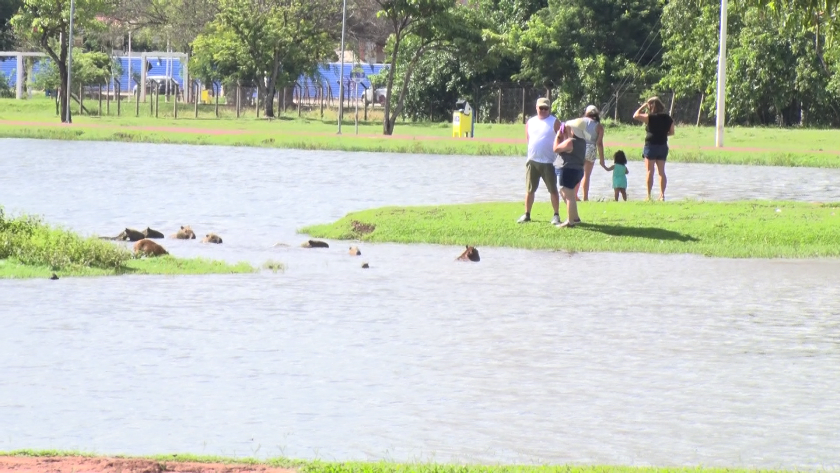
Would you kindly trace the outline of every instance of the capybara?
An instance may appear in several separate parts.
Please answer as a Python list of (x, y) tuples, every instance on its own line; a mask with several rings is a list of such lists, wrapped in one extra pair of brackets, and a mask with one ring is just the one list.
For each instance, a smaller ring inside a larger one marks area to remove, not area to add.
[(132, 242), (141, 240), (145, 237), (143, 233), (133, 229), (127, 228), (125, 230), (115, 237), (98, 237), (101, 239), (107, 240), (128, 241), (132, 241)]
[(351, 246), (349, 249), (349, 254), (353, 256), (357, 256), (361, 255), (361, 251), (356, 247), (355, 246)]
[(147, 227), (142, 233), (145, 237), (146, 238), (151, 238), (160, 239), (164, 238), (164, 235), (160, 232)]
[(192, 229), (188, 226), (181, 226), (179, 230), (175, 234), (171, 235), (171, 238), (182, 239), (194, 239), (196, 238), (195, 234)]
[(60, 278), (54, 273), (53, 272), (50, 278), (50, 280), (57, 280)]
[(148, 256), (160, 256), (168, 254), (168, 253), (162, 246), (151, 240), (147, 239), (143, 239), (135, 243), (134, 248), (135, 254), (142, 254)]
[(478, 250), (472, 246), (466, 246), (466, 250), (457, 258), (457, 260), (479, 262), (480, 258)]
[(202, 239), (202, 243), (212, 243), (219, 244), (223, 243), (222, 238), (217, 235), (213, 233), (209, 233), (211, 234), (208, 234)]
[(365, 269), (368, 269), (370, 267), (368, 263), (363, 263), (361, 267)]
[(326, 242), (315, 240), (309, 240), (300, 245), (304, 248), (329, 248), (329, 246)]

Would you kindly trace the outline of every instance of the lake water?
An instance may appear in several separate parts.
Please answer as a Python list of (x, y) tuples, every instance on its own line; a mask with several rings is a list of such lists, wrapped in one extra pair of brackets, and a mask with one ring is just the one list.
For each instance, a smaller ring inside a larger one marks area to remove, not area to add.
[[(361, 258), (345, 253), (351, 242), (333, 242), (329, 250), (304, 250), (298, 227), (335, 220), (352, 211), (387, 205), (429, 204), (523, 199), (524, 159), (425, 156), (135, 144), (0, 140), (0, 202), (8, 212), (34, 213), (85, 234), (115, 235), (126, 226), (171, 232), (188, 223), (201, 235), (212, 230), (225, 238), (223, 246), (168, 240), (162, 243), (177, 256), (202, 256), (260, 264), (269, 259), (286, 263), (286, 272), (228, 276), (73, 278), (0, 282), (0, 450), (53, 448), (129, 454), (186, 453), (295, 458), (425, 460), (462, 462), (736, 466), (768, 468), (839, 469), (840, 457), (840, 260), (728, 260), (695, 256), (551, 252), (483, 247), (479, 264), (455, 263), (459, 246), (361, 244)], [(700, 165), (669, 164), (669, 198), (840, 200), (840, 170)], [(630, 199), (643, 195), (642, 163), (630, 162)], [(596, 171), (593, 196), (612, 196), (609, 173)]]

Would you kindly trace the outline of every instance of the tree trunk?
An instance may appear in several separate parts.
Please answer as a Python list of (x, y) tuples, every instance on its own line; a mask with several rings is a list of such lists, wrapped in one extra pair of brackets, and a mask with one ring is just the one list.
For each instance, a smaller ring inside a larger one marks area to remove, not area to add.
[[(419, 60), (430, 45), (426, 44), (420, 47), (417, 51), (406, 69), (397, 103), (395, 108), (389, 119), (386, 110), (386, 121), (389, 125), (390, 133), (386, 134), (392, 135), (396, 120), (403, 109), (405, 96), (407, 92), (408, 86), (415, 67)], [(388, 92), (388, 99), (386, 99), (386, 107), (390, 102), (390, 92)]]
[(275, 118), (274, 107), (274, 100), (276, 92), (274, 83), (270, 83), (267, 88), (266, 92), (264, 94), (264, 116), (267, 118)]
[(390, 106), (392, 95), (393, 85), (396, 68), (396, 63), (401, 40), (401, 34), (399, 32), (395, 34), (395, 40), (393, 49), (391, 53), (391, 60), (386, 85), (386, 96), (384, 105), (383, 135), (393, 135), (394, 121), (390, 117)]

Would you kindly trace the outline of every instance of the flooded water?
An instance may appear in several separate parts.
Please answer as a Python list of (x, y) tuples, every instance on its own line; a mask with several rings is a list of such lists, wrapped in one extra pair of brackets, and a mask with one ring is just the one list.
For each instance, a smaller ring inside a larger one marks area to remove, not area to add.
[[(523, 159), (396, 155), (133, 144), (0, 140), (0, 201), (8, 211), (34, 213), (85, 234), (116, 234), (126, 226), (174, 232), (180, 224), (223, 235), (224, 245), (166, 240), (165, 247), (178, 256), (202, 256), (260, 264), (269, 259), (286, 263), (286, 272), (229, 276), (73, 278), (0, 282), (0, 450), (53, 448), (129, 454), (184, 452), (235, 456), (456, 461), (461, 462), (735, 466), (768, 468), (839, 469), (840, 457), (840, 260), (729, 260), (680, 255), (591, 254), (482, 248), (480, 264), (455, 263), (460, 247), (431, 245), (361, 244), (362, 257), (346, 255), (347, 242), (334, 242), (329, 250), (304, 250), (297, 229), (311, 223), (332, 221), (351, 211), (387, 205), (522, 200)], [(840, 170), (691, 165), (669, 164), (670, 198), (840, 200)], [(642, 196), (641, 163), (632, 162), (630, 198)], [(608, 173), (595, 173), (594, 196), (611, 196)]]

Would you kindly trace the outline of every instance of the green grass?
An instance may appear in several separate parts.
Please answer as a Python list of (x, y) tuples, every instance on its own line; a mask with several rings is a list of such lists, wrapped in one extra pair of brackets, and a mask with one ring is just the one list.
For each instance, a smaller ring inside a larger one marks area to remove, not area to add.
[[(394, 136), (382, 136), (381, 108), (373, 108), (368, 119), (359, 124), (359, 136), (355, 135), (352, 111), (346, 111), (342, 136), (337, 136), (336, 110), (326, 110), (323, 120), (318, 109), (298, 115), (292, 110), (274, 120), (256, 119), (253, 108), (247, 108), (238, 120), (232, 108), (222, 107), (222, 118), (215, 118), (213, 105), (201, 105), (199, 119), (194, 118), (192, 105), (180, 108), (178, 120), (173, 118), (172, 104), (161, 103), (160, 118), (150, 115), (148, 103), (142, 104), (139, 118), (134, 116), (134, 103), (123, 103), (122, 116), (116, 117), (116, 106), (112, 103), (110, 116), (75, 116), (73, 126), (60, 126), (52, 100), (39, 97), (29, 100), (0, 99), (0, 137), (243, 146), (298, 149), (470, 155), (525, 156), (526, 149), (523, 124), (476, 124), (476, 139), (452, 139), (450, 122), (397, 123)], [(726, 149), (714, 149), (714, 127), (677, 126), (677, 134), (670, 139), (672, 162), (690, 162), (840, 168), (840, 130), (729, 127), (725, 133)], [(643, 126), (630, 124), (618, 125), (607, 123), (605, 141), (608, 158), (615, 150), (623, 149), (631, 160), (640, 160), (644, 134)], [(98, 108), (98, 102), (88, 101), (88, 105)]]
[(161, 462), (184, 462), (217, 463), (236, 465), (264, 465), (274, 467), (289, 468), (304, 473), (614, 473), (780, 473), (793, 470), (780, 470), (733, 468), (684, 467), (641, 467), (602, 465), (507, 465), (493, 464), (489, 465), (422, 462), (360, 461), (343, 462), (312, 460), (295, 460), (281, 457), (262, 460), (248, 457), (240, 458), (186, 454), (166, 454), (145, 456), (101, 455), (85, 452), (50, 450), (17, 450), (8, 452), (0, 452), (0, 456), (59, 457), (64, 456), (125, 458), (147, 459)]
[(0, 206), (0, 278), (47, 278), (54, 273), (59, 276), (95, 276), (129, 274), (151, 274), (164, 275), (245, 273), (257, 271), (245, 262), (234, 264), (200, 258), (184, 259), (169, 255), (156, 258), (137, 258), (125, 247), (93, 237), (83, 237), (69, 230), (45, 224), (39, 217), (24, 215), (15, 217), (7, 216)]
[(756, 201), (717, 203), (685, 200), (673, 202), (580, 202), (579, 211), (584, 223), (570, 229), (559, 229), (549, 224), (552, 213), (548, 203), (535, 204), (530, 224), (515, 223), (523, 211), (523, 203), (487, 203), (459, 205), (412, 207), (387, 207), (352, 213), (331, 224), (309, 226), (299, 230), (314, 237), (334, 239), (358, 239), (375, 242), (424, 243), (455, 245), (491, 246), (578, 251), (662, 253), (690, 253), (716, 257), (749, 258), (840, 257), (840, 204), (820, 204)]

